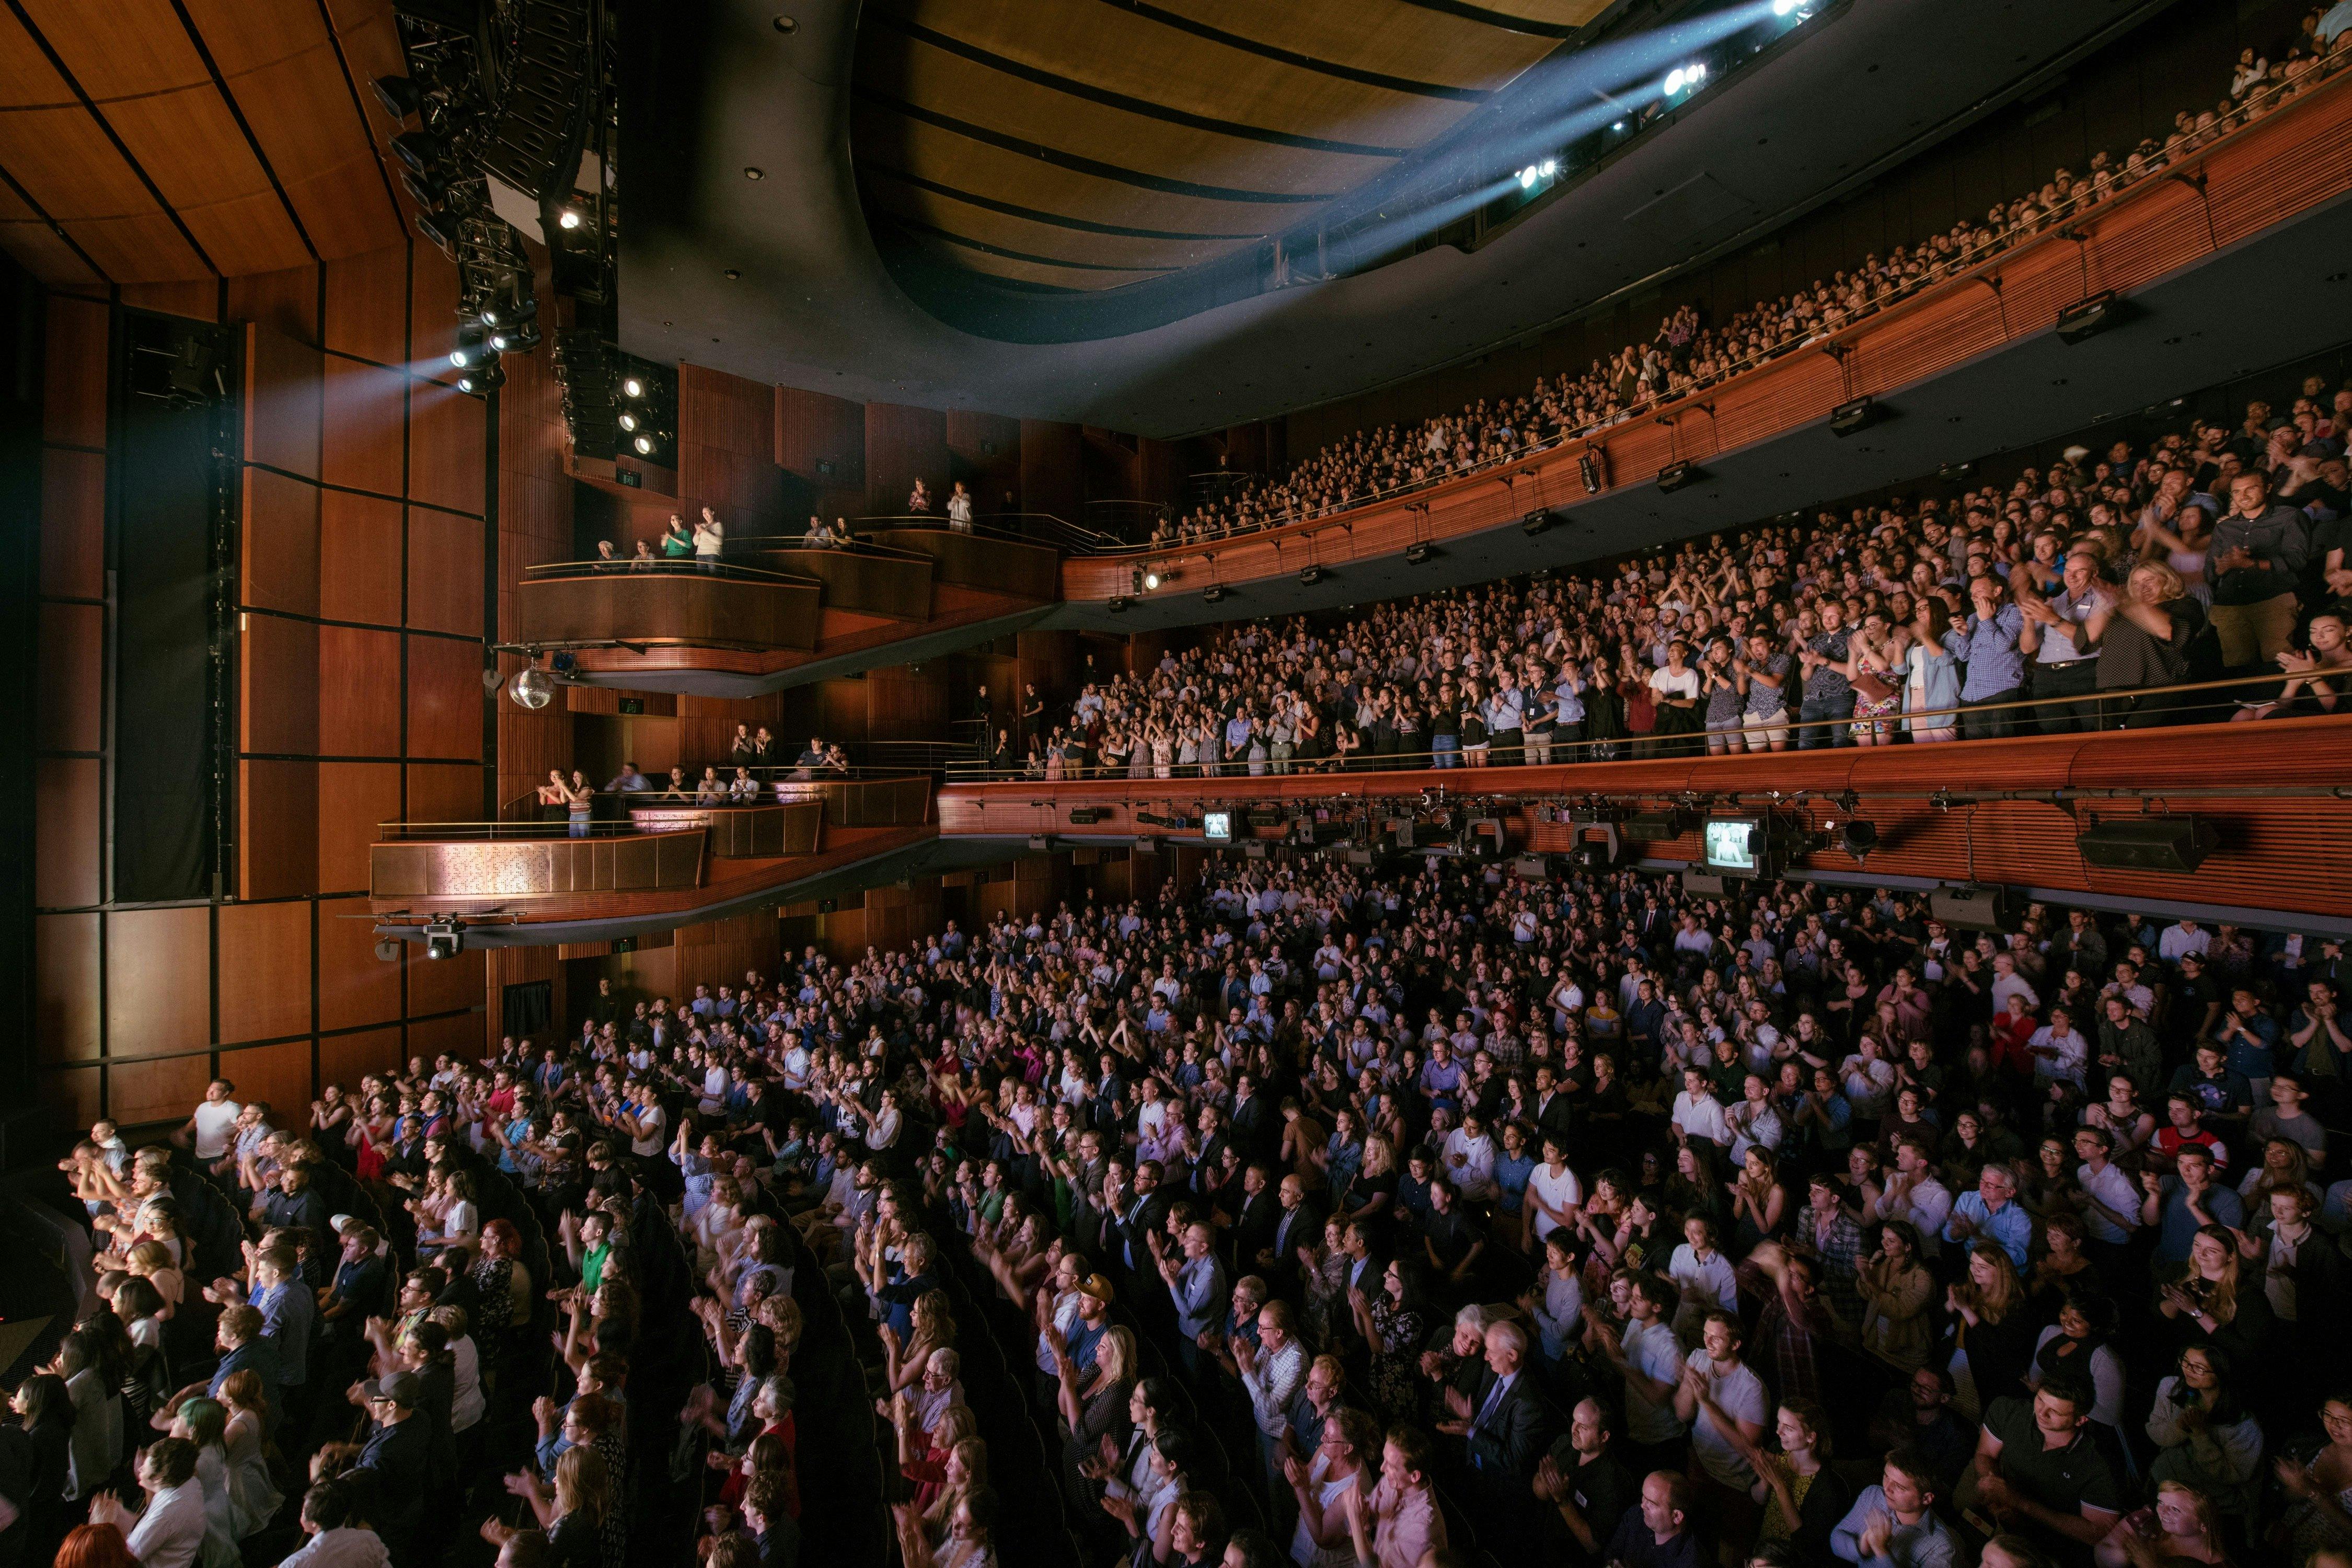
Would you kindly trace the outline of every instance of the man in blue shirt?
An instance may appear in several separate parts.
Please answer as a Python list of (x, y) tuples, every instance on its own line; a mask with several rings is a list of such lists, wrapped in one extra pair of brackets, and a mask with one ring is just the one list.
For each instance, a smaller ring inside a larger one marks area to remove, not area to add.
[(1961, 629), (1959, 655), (1967, 668), (1961, 692), (1961, 725), (1964, 739), (2007, 738), (2015, 729), (2015, 716), (2002, 706), (2016, 702), (2022, 694), (2025, 664), (2019, 646), (2023, 626), (2022, 613), (2008, 600), (2008, 589), (1999, 579), (1989, 575), (1973, 579), (1969, 585), (1974, 610)]
[(2161, 1263), (2180, 1264), (2188, 1260), (2192, 1241), (2200, 1228), (2211, 1223), (2235, 1229), (2244, 1225), (2244, 1207), (2237, 1193), (2214, 1180), (2211, 1155), (2202, 1144), (2183, 1144), (2176, 1158), (2177, 1175), (2162, 1176), (2153, 1169), (2143, 1173), (2142, 1223), (2159, 1226), (2155, 1256)]
[(1957, 1197), (1942, 1234), (1942, 1240), (1959, 1247), (1980, 1235), (2000, 1245), (2021, 1272), (2025, 1270), (2032, 1227), (2032, 1216), (2016, 1202), (2016, 1177), (2006, 1166), (1989, 1163), (1982, 1172), (1976, 1189)]
[(2230, 1009), (2221, 1015), (2215, 1031), (2216, 1040), (2226, 1048), (2226, 1068), (2246, 1079), (2252, 1104), (2260, 1108), (2270, 1104), (2269, 1083), (2275, 1070), (2273, 1053), (2282, 1035), (2277, 1021), (2262, 1011), (2259, 998), (2252, 989), (2242, 986), (2232, 990)]
[(1196, 1223), (1186, 1227), (1181, 1240), (1182, 1257), (1169, 1257), (1156, 1232), (1148, 1240), (1156, 1268), (1171, 1292), (1177, 1321), (1179, 1360), (1188, 1376), (1198, 1376), (1202, 1357), (1199, 1338), (1215, 1324), (1228, 1294), (1223, 1268), (1213, 1251), (1213, 1237), (1208, 1226)]

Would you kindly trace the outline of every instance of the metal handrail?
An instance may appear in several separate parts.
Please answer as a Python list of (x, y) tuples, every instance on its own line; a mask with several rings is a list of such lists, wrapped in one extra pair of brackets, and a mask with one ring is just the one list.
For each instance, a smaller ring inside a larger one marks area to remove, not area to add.
[[(1730, 363), (1706, 379), (1542, 440), (1529, 441), (1458, 469), (1450, 466), (1428, 478), (1351, 496), (1344, 503), (1314, 511), (1291, 510), (1246, 526), (1230, 524), (1211, 531), (1197, 531), (1143, 545), (1121, 546), (1127, 552), (1164, 554), (1195, 549), (1302, 522), (1326, 521), (1392, 499), (1554, 450), (1640, 418), (1650, 417), (1790, 353), (1838, 340), (1892, 306), (1969, 276), (2035, 236), (2062, 229), (2074, 219), (2150, 186), (2249, 131), (2260, 117), (2252, 112), (2258, 106), (2324, 86), (2326, 77), (2341, 74), (2342, 64), (2330, 55), (2302, 79), (2276, 82), (2238, 105), (2236, 123), (2178, 162), (2148, 164), (2140, 174), (2080, 204), (2069, 195), (2035, 220), (2008, 226), (1981, 246), (1972, 245), (1948, 263), (1932, 268), (1915, 281), (1897, 284), (1868, 300), (1836, 325), (1768, 348)], [(1260, 484), (1279, 482), (1261, 477)]]
[[(1846, 716), (1801, 721), (1793, 709), (1770, 727), (1793, 733), (1805, 729), (1853, 730), (1860, 726), (1885, 727), (1888, 744), (1920, 721), (1943, 719), (1953, 722), (1931, 728), (1957, 728), (1963, 714), (2014, 716), (2061, 705), (2103, 704), (2236, 690), (2264, 683), (2312, 679), (2305, 673), (2266, 671), (2215, 680), (2157, 687), (2098, 689), (2078, 695), (2021, 699), (2010, 702), (1958, 706), (1869, 717)], [(1361, 748), (1343, 758), (1327, 750), (1310, 760), (1267, 760), (1263, 765), (1270, 773), (1450, 770), (1480, 765), (1465, 761), (1473, 753), (1459, 749), (1375, 753)], [(1612, 738), (1550, 742), (1551, 763), (1617, 760), (1637, 743), (1672, 746), (1677, 753), (1695, 757), (1705, 751), (1710, 731), (1703, 728), (1678, 731), (1625, 732)], [(1026, 771), (1025, 755), (1017, 769), (999, 773), (984, 760), (946, 765), (949, 783), (1039, 781)], [(2182, 705), (2168, 702), (2153, 710), (2168, 715), (2167, 728), (2203, 727), (2216, 720), (2189, 723), (2179, 716), (2201, 710), (2216, 713), (2250, 705), (2242, 699)], [(1133, 778), (1129, 772), (1090, 768), (1071, 772), (1066, 762), (1061, 780)], [(1216, 777), (1242, 777), (1251, 762), (1228, 755), (1219, 758)], [(2352, 699), (2352, 668), (2336, 674)], [(2350, 702), (2338, 716), (2352, 721)], [(1958, 740), (1916, 744), (1968, 744)], [(1176, 776), (1202, 777), (1196, 763), (1192, 773)]]
[[(1125, 542), (1049, 512), (999, 512), (985, 520), (976, 518), (971, 531), (1016, 542), (1052, 543), (1003, 525), (1008, 519), (1038, 525), (1074, 542), (1057, 546), (1080, 553), (1104, 553), (1112, 549), (1128, 548)], [(941, 513), (919, 514), (865, 514), (856, 521), (862, 525), (869, 524), (958, 531)]]
[[(853, 768), (847, 773), (814, 772), (806, 779), (797, 777), (798, 768), (753, 770), (761, 778), (764, 793), (752, 798), (702, 802), (695, 793), (691, 779), (684, 795), (663, 789), (617, 792), (598, 789), (593, 799), (598, 806), (618, 800), (626, 811), (646, 805), (710, 811), (773, 808), (808, 803), (801, 798), (781, 799), (772, 793), (774, 785), (929, 782), (927, 772), (898, 768)], [(570, 815), (541, 816), (535, 791), (502, 803), (497, 822), (413, 822), (386, 819), (376, 824), (380, 835), (416, 836), (450, 837), (452, 829), (486, 828), (501, 830), (485, 837), (564, 837)], [(591, 816), (590, 830), (593, 837), (627, 837), (635, 832), (631, 822), (608, 816)]]
[(811, 580), (765, 568), (746, 566), (728, 562), (722, 557), (639, 558), (616, 556), (611, 559), (594, 558), (583, 561), (545, 563), (525, 568), (526, 580), (618, 575), (712, 575), (769, 580), (784, 584), (805, 584)]

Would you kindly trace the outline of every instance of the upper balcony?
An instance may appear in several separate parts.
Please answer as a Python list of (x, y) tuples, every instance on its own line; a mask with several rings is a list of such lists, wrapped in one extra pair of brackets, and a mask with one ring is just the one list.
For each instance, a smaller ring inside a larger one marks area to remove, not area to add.
[(1057, 595), (1058, 550), (998, 531), (966, 533), (940, 527), (902, 525), (877, 528), (852, 544), (824, 548), (788, 539), (733, 540), (720, 560), (597, 560), (531, 567), (514, 592), (509, 622), (511, 645), (529, 651), (567, 651), (575, 662), (574, 679), (584, 683), (719, 697), (753, 696), (882, 664), (909, 663), (1013, 631), (1042, 616)]
[[(2175, 164), (2078, 215), (2012, 234), (1988, 259), (1888, 300), (1841, 330), (1793, 344), (1688, 395), (1485, 467), (1333, 513), (1189, 544), (1066, 558), (1055, 622), (1133, 631), (1248, 615), (1330, 608), (1626, 552), (1873, 489), (2038, 440), (2309, 353), (2334, 339), (2314, 312), (2344, 296), (2352, 207), (2336, 199), (2352, 184), (2352, 73), (2339, 72)], [(2090, 334), (2058, 331), (2062, 311), (2113, 299)], [(1873, 405), (1859, 433), (1830, 429), (1832, 414), (1870, 399)], [(1160, 586), (1140, 591), (1136, 574), (1149, 565)]]
[(386, 935), (415, 938), (429, 921), (462, 921), (475, 945), (529, 944), (600, 939), (716, 920), (789, 899), (819, 898), (834, 883), (863, 885), (884, 874), (911, 874), (935, 838), (930, 779), (917, 774), (802, 779), (782, 770), (744, 803), (704, 802), (669, 792), (599, 797), (594, 816), (571, 821), (558, 809), (550, 817), (527, 796), (488, 823), (383, 823), (370, 851), (370, 907)]

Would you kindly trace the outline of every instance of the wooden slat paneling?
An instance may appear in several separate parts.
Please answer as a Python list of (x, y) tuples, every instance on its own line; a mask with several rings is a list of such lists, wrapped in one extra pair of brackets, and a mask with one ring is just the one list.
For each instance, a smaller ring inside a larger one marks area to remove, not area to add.
[(481, 756), (484, 691), (482, 644), (428, 637), (406, 637), (408, 717), (407, 755), (412, 757), (475, 758)]
[[(312, 963), (311, 925), (313, 905), (308, 899), (278, 903), (225, 905), (219, 914), (219, 1040), (225, 1044), (309, 1034), (312, 1027), (310, 988)], [(308, 1043), (301, 1051), (306, 1077), (308, 1070)]]
[(43, 1063), (93, 1060), (100, 1055), (100, 917), (93, 912), (39, 915), (35, 918), (35, 1047), (38, 1058)]
[(289, 898), (311, 892), (317, 885), (317, 763), (308, 761), (247, 760), (239, 766), (239, 866), (241, 895), (252, 899)]
[(210, 1043), (212, 993), (211, 911), (204, 907), (116, 910), (105, 919), (108, 1056), (115, 1059), (201, 1049)]

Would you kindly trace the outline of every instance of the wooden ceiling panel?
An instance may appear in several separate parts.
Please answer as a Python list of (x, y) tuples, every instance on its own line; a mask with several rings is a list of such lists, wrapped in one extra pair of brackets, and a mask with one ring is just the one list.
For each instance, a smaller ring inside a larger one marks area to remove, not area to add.
[(983, 207), (878, 174), (872, 176), (878, 206), (902, 219), (1033, 256), (1107, 265), (1130, 269), (1165, 269), (1187, 267), (1212, 260), (1238, 245), (1255, 243), (1254, 239), (1202, 239), (1154, 238), (1080, 231), (1040, 219)]
[(355, 255), (398, 242), (403, 223), (367, 121), (375, 110), (366, 85), (349, 80), (315, 0), (185, 0), (188, 11), (311, 241), (323, 257)]
[(1154, 270), (1081, 272), (1024, 261), (952, 243), (930, 241), (940, 251), (963, 268), (994, 277), (1055, 289), (1092, 291), (1142, 281), (1161, 274)]
[(1061, 0), (1048, 26), (1039, 26), (1038, 0), (895, 0), (882, 16), (867, 12), (873, 25), (887, 26), (891, 16), (1031, 70), (1198, 116), (1308, 138), (1401, 147), (1415, 146), (1444, 132), (1474, 106), (1460, 100), (1413, 94), (1354, 78), (1318, 72), (1162, 24), (1141, 13), (1087, 0)]
[(1259, 0), (1152, 0), (1158, 8), (1210, 28), (1354, 70), (1483, 91), (1496, 90), (1557, 47), (1559, 41), (1483, 25), (1446, 12), (1388, 0), (1297, 0), (1274, 7)]
[(200, 85), (133, 98), (100, 100), (100, 110), (222, 274), (269, 271), (302, 265), (312, 258), (286, 205), (217, 89), (208, 79)]
[(1071, 98), (912, 40), (877, 38), (876, 68), (898, 86), (894, 96), (919, 106), (963, 106), (960, 116), (1016, 141), (1036, 144), (1160, 179), (1195, 185), (1280, 195), (1328, 195), (1346, 191), (1394, 166), (1394, 160), (1283, 146), (1169, 122), (1138, 112)]
[(110, 99), (160, 93), (210, 80), (210, 73), (168, 0), (109, 0), (105, 5), (90, 5), (82, 0), (15, 0), (85, 93), (102, 103)]
[(1478, 9), (1498, 15), (1528, 20), (1548, 27), (1575, 27), (1586, 25), (1609, 8), (1610, 0), (1481, 0)]
[[(406, 67), (390, 0), (322, 0), (331, 19), (337, 48), (363, 100), (371, 97), (370, 82), (384, 75), (406, 75)], [(373, 101), (362, 101), (365, 132), (378, 151), (383, 170), (394, 167), (389, 141), (398, 129)], [(394, 178), (387, 186), (404, 228), (415, 205)]]
[(854, 116), (853, 145), (861, 163), (871, 162), (880, 171), (925, 171), (924, 178), (949, 191), (972, 193), (1006, 189), (1016, 194), (1005, 204), (1032, 213), (1080, 218), (1085, 223), (1201, 238), (1233, 237), (1254, 240), (1314, 210), (1311, 205), (1222, 201), (1147, 187), (1050, 163), (862, 103)]
[(105, 281), (47, 222), (37, 219), (0, 218), (0, 245), (46, 285), (58, 289), (103, 287)]
[[(207, 268), (92, 118), (78, 107), (17, 110), (0, 115), (0, 164), (32, 200), (57, 221), (106, 277), (119, 282), (206, 276)], [(14, 18), (0, 11), (0, 36), (7, 33)]]

